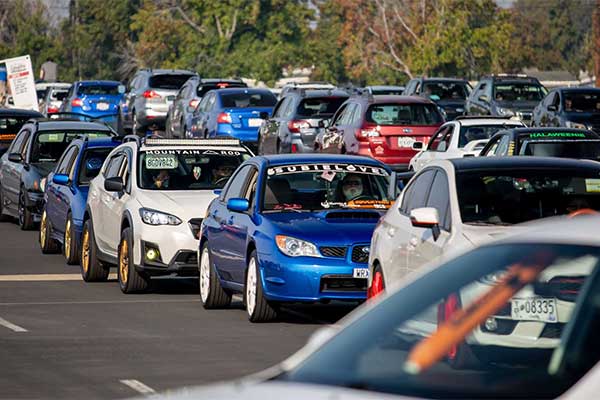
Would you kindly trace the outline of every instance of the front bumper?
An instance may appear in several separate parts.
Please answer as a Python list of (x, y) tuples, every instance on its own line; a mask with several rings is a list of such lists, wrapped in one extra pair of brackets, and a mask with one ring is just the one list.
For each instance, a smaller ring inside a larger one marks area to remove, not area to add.
[(352, 263), (343, 258), (287, 257), (275, 249), (272, 254), (258, 254), (261, 274), (261, 279), (265, 296), (269, 301), (286, 302), (315, 302), (323, 300), (337, 300), (358, 301), (366, 299), (367, 279), (353, 278), (353, 268), (367, 268), (367, 264)]

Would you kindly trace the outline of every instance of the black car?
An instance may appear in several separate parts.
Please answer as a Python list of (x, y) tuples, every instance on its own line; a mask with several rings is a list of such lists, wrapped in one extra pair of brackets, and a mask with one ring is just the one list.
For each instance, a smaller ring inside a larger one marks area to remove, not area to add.
[(44, 116), (40, 113), (36, 111), (19, 109), (6, 109), (0, 108), (0, 155), (6, 151), (21, 128), (28, 120), (36, 118), (43, 118)]
[(550, 91), (546, 97), (537, 106), (533, 112), (532, 126), (548, 126), (563, 127), (593, 130), (600, 134), (600, 88), (558, 88)]
[(273, 111), (272, 116), (260, 127), (258, 150), (259, 154), (300, 153), (306, 153), (313, 152), (315, 148), (314, 143), (316, 137), (319, 132), (319, 122), (331, 118), (338, 109), (350, 96), (344, 91), (339, 89), (325, 89), (309, 90), (297, 88), (293, 88), (280, 98)]
[(103, 123), (56, 120), (31, 120), (24, 125), (10, 146), (8, 150), (0, 159), (0, 219), (6, 219), (6, 215), (18, 218), (21, 229), (26, 230), (31, 229), (40, 219), (43, 202), (43, 180), (53, 168), (70, 142), (77, 137), (83, 135), (90, 137), (109, 137), (115, 135), (114, 131)]
[(563, 128), (515, 128), (500, 131), (495, 134), (481, 151), (480, 156), (538, 156), (583, 159), (600, 161), (600, 136), (592, 131), (586, 130)]
[(445, 78), (426, 78), (422, 77), (410, 80), (405, 89), (403, 95), (415, 95), (423, 97), (433, 101), (445, 112), (446, 120), (452, 120), (459, 116), (464, 114), (465, 102), (472, 89), (469, 83), (465, 79)]
[(521, 74), (515, 75), (501, 74), (483, 77), (478, 83), (467, 99), (464, 112), (468, 115), (515, 116), (522, 120), (525, 124), (530, 125), (532, 117), (533, 110), (547, 93), (546, 89), (537, 78)]
[(178, 92), (168, 112), (166, 122), (166, 135), (173, 138), (177, 137), (182, 138), (190, 135), (185, 135), (190, 131), (192, 114), (202, 98), (208, 91), (215, 89), (227, 88), (248, 87), (243, 81), (238, 79), (228, 79), (212, 78), (202, 79), (198, 76), (191, 76)]

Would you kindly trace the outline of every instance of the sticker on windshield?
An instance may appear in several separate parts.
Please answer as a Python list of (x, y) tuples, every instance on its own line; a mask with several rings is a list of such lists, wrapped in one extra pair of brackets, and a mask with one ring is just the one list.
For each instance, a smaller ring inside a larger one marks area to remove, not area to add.
[(585, 133), (573, 132), (535, 132), (529, 134), (530, 139), (531, 138), (585, 138), (587, 137)]
[(326, 209), (333, 207), (349, 208), (356, 209), (389, 209), (392, 203), (391, 201), (387, 200), (351, 200), (347, 202), (332, 202), (324, 201), (326, 202), (321, 202), (321, 206)]
[(590, 178), (589, 179), (585, 179), (586, 188), (586, 192), (596, 193), (600, 193), (600, 179), (596, 179)]
[(289, 165), (269, 168), (267, 171), (268, 176), (277, 175), (290, 174), (308, 172), (332, 172), (336, 173), (343, 172), (359, 173), (383, 176), (389, 176), (388, 172), (384, 169), (379, 167), (351, 164), (303, 164), (299, 165)]
[(201, 176), (201, 171), (202, 173), (201, 167), (197, 166), (193, 168), (193, 176), (195, 180), (198, 180)]
[(148, 154), (160, 155), (164, 154), (183, 155), (219, 155), (234, 156), (238, 156), (243, 153), (239, 151), (229, 150), (213, 150), (191, 149), (171, 149), (169, 150), (146, 150), (145, 153)]
[(334, 179), (336, 175), (336, 172), (332, 171), (325, 171), (321, 174), (321, 178), (330, 182), (332, 182)]
[(174, 169), (178, 167), (178, 158), (174, 155), (159, 155), (147, 154), (145, 160), (145, 164), (147, 169)]

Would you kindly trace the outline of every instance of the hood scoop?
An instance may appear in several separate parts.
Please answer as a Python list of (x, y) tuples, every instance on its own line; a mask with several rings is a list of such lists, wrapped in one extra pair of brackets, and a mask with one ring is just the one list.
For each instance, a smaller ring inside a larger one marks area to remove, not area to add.
[(376, 212), (354, 211), (336, 211), (334, 212), (329, 212), (326, 216), (326, 221), (331, 222), (351, 222), (368, 220), (369, 221), (376, 221), (380, 219), (380, 214)]

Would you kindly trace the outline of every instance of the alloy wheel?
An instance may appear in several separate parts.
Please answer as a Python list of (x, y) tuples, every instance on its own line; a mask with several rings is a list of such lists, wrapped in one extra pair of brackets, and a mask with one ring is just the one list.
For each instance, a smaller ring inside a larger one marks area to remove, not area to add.
[(119, 256), (119, 269), (121, 281), (123, 285), (127, 284), (129, 269), (129, 262), (128, 245), (127, 240), (121, 240), (121, 250)]
[(206, 302), (209, 296), (210, 292), (210, 261), (208, 249), (209, 248), (205, 247), (202, 252), (200, 266), (200, 292), (202, 301)]
[(256, 262), (254, 258), (251, 258), (249, 263), (246, 282), (246, 303), (247, 311), (250, 316), (253, 315), (256, 306), (257, 282)]

